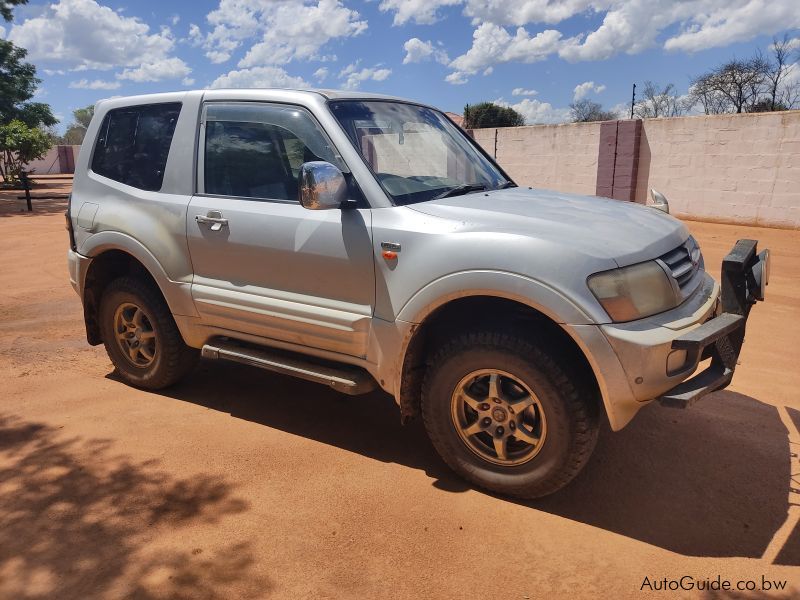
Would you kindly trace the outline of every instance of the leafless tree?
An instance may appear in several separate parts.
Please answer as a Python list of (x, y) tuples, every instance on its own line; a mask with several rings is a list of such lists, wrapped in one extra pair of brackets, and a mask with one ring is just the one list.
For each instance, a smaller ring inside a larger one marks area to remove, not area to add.
[(730, 111), (731, 104), (725, 96), (713, 87), (712, 74), (704, 74), (693, 79), (689, 89), (689, 98), (687, 104), (690, 107), (699, 104), (701, 105), (706, 115), (726, 113)]
[(707, 113), (726, 112), (734, 112), (739, 113), (746, 112), (757, 104), (763, 92), (769, 63), (757, 55), (749, 59), (742, 60), (734, 59), (709, 72), (695, 78), (692, 83), (693, 96), (703, 103)]
[(767, 90), (767, 98), (765, 104), (772, 110), (787, 110), (796, 107), (800, 98), (800, 83), (788, 81), (793, 70), (800, 68), (800, 65), (795, 63), (794, 58), (800, 59), (800, 52), (795, 53), (793, 46), (793, 41), (786, 32), (781, 39), (773, 38), (771, 48), (772, 54), (769, 58), (764, 60), (767, 66), (766, 72), (764, 73)]
[(613, 111), (607, 111), (603, 109), (601, 104), (587, 99), (583, 99), (570, 104), (571, 117), (573, 122), (580, 122), (601, 121), (614, 120), (618, 118), (618, 114)]
[(773, 111), (800, 108), (800, 78), (794, 77), (800, 68), (800, 48), (795, 49), (796, 42), (787, 33), (781, 38), (774, 38), (768, 54), (758, 51), (749, 59), (734, 59), (692, 79), (688, 96), (682, 101), (675, 93), (671, 84), (662, 87), (649, 81), (645, 83), (643, 98), (633, 109), (638, 117), (677, 116), (699, 104), (706, 114), (732, 113)]
[(634, 106), (634, 114), (640, 118), (646, 118), (669, 117), (679, 116), (685, 112), (685, 106), (675, 91), (675, 85), (670, 83), (662, 87), (658, 84), (651, 81), (646, 81), (644, 85), (643, 95), (643, 99)]
[[(784, 89), (781, 102), (785, 106), (787, 110), (800, 109), (800, 81), (790, 85), (787, 85)], [(795, 64), (793, 69), (800, 69), (800, 65)]]

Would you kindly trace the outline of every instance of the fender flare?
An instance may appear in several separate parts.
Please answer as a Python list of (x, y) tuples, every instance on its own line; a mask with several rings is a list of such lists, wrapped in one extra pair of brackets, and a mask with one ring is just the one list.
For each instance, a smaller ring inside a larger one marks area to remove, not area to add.
[(177, 315), (197, 317), (197, 313), (191, 295), (191, 281), (177, 281), (170, 279), (163, 267), (153, 254), (140, 242), (131, 236), (116, 231), (103, 231), (95, 234), (86, 239), (80, 249), (81, 254), (89, 258), (95, 258), (108, 250), (118, 250), (128, 254), (141, 263), (154, 279), (173, 314)]
[[(470, 271), (451, 274), (431, 282), (412, 297), (400, 311), (398, 318), (410, 325), (402, 339), (399, 357), (394, 367), (395, 380), (398, 384), (395, 389), (395, 396), (402, 408), (401, 391), (402, 378), (411, 343), (418, 328), (435, 310), (456, 299), (468, 297), (487, 296), (512, 300), (536, 310), (558, 325), (567, 336), (573, 340), (579, 352), (584, 355), (597, 382), (605, 411), (615, 429), (622, 427), (636, 412), (629, 410), (623, 415), (618, 415), (619, 410), (610, 397), (608, 382), (594, 356), (589, 353), (586, 342), (580, 334), (585, 330), (595, 334), (595, 324), (587, 314), (571, 300), (544, 283), (517, 274), (498, 271)], [(609, 357), (604, 355), (605, 363), (617, 365), (612, 351)], [(626, 385), (622, 389), (629, 390)]]
[(448, 274), (430, 282), (413, 295), (397, 313), (397, 319), (412, 323), (421, 323), (436, 309), (453, 300), (473, 296), (489, 296), (513, 300), (539, 311), (558, 324), (594, 324), (589, 315), (571, 300), (550, 286), (537, 280), (521, 275), (509, 272), (492, 270), (471, 270)]

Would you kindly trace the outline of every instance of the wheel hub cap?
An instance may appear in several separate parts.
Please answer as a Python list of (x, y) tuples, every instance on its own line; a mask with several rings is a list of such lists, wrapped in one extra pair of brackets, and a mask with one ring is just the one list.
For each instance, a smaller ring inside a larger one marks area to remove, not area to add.
[(492, 410), (492, 418), (497, 422), (503, 422), (507, 419), (507, 415), (506, 411), (502, 408), (499, 407)]

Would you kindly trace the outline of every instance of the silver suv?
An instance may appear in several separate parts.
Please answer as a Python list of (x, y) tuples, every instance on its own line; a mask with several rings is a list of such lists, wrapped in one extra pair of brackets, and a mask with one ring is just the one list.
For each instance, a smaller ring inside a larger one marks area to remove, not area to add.
[(70, 281), (82, 299), (89, 344), (103, 343), (121, 378), (135, 386), (153, 390), (174, 384), (191, 370), (199, 357), (239, 362), (328, 385), (349, 395), (380, 388), (395, 398), (404, 421), (421, 414), (433, 445), (453, 470), (481, 487), (519, 497), (537, 497), (559, 490), (579, 472), (593, 451), (602, 414), (617, 431), (651, 400), (680, 407), (731, 382), (751, 305), (764, 298), (769, 256), (748, 239), (739, 241), (724, 262), (720, 285), (706, 273), (699, 247), (682, 223), (656, 207), (520, 187), (468, 136), (435, 108), (399, 99), (355, 93), (261, 89), (197, 91), (114, 99), (98, 103), (78, 160), (68, 215)]

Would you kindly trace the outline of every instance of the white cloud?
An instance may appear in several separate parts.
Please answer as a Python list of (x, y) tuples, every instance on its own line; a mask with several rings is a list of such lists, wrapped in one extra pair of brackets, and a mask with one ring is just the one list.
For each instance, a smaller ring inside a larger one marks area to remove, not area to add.
[(382, 0), (379, 9), (385, 12), (394, 12), (394, 25), (401, 25), (409, 21), (419, 24), (431, 24), (440, 19), (439, 9), (448, 6), (464, 5), (463, 14), (472, 18), (474, 26), (485, 22), (503, 25), (524, 25), (530, 23), (557, 23), (588, 10), (603, 10), (614, 2), (607, 0), (433, 0)]
[(504, 27), (489, 23), (484, 23), (473, 32), (473, 40), (472, 47), (464, 54), (456, 58), (451, 62), (450, 67), (461, 73), (460, 78), (465, 79), (467, 75), (472, 75), (496, 64), (508, 62), (519, 62), (530, 63), (545, 59), (549, 55), (557, 52), (562, 43), (562, 34), (554, 30), (545, 30), (532, 37), (523, 27), (517, 29), (513, 38)]
[(150, 82), (163, 80), (184, 78), (188, 76), (191, 70), (182, 59), (173, 57), (142, 64), (139, 67), (126, 69), (117, 75), (117, 79), (137, 82)]
[(170, 22), (173, 26), (177, 25), (180, 21), (180, 15), (176, 14), (175, 14), (170, 17)]
[(418, 38), (411, 38), (404, 43), (404, 48), (406, 55), (403, 60), (403, 64), (416, 63), (433, 59), (442, 64), (448, 64), (450, 60), (446, 52), (441, 48), (441, 44), (437, 45), (430, 41), (424, 41)]
[(431, 24), (439, 20), (438, 9), (442, 7), (457, 5), (461, 4), (463, 0), (382, 0), (378, 8), (383, 12), (394, 12), (393, 25), (402, 25), (409, 21), (413, 21), (418, 24)]
[(668, 50), (681, 50), (691, 52), (748, 40), (761, 33), (770, 33), (791, 28), (800, 27), (800, 13), (796, 1), (786, 0), (732, 0), (725, 2), (696, 2), (709, 5), (705, 11), (686, 17), (690, 20), (681, 33), (666, 40), (664, 47)]
[(590, 93), (600, 93), (606, 89), (606, 85), (599, 85), (592, 81), (588, 81), (577, 85), (574, 89), (573, 100), (576, 102), (584, 98)]
[(472, 17), (475, 23), (486, 22), (510, 25), (524, 25), (530, 23), (558, 23), (573, 16), (589, 9), (599, 10), (612, 3), (600, 0), (563, 0), (559, 1), (537, 0), (467, 0), (464, 11), (465, 15)]
[(102, 6), (94, 0), (61, 0), (44, 8), (40, 15), (13, 26), (8, 36), (16, 44), (28, 49), (28, 60), (40, 63), (57, 63), (73, 69), (110, 69), (116, 67), (134, 67), (166, 58), (174, 46), (174, 39), (169, 28), (163, 28), (158, 32), (152, 32), (149, 26), (136, 17), (125, 17), (106, 6)]
[[(603, 15), (601, 24), (569, 39), (563, 39), (554, 50), (567, 61), (604, 60), (622, 52), (635, 54), (652, 47), (661, 46), (668, 50), (691, 52), (746, 41), (763, 34), (768, 35), (800, 27), (800, 12), (797, 8), (797, 0), (560, 0), (382, 0), (380, 10), (393, 12), (395, 25), (407, 22), (431, 23), (437, 20), (440, 7), (462, 5), (464, 15), (471, 18), (475, 27), (473, 46), (467, 54), (482, 64), (481, 68), (471, 71), (461, 67), (453, 67), (462, 72), (450, 78), (462, 80), (472, 73), (504, 60), (502, 48), (509, 44), (504, 27), (537, 24), (556, 24), (581, 15)], [(524, 58), (505, 57), (507, 61), (525, 62)]]
[(339, 78), (343, 81), (343, 89), (358, 89), (361, 83), (365, 81), (382, 81), (388, 78), (392, 71), (386, 68), (380, 68), (379, 64), (374, 67), (358, 69), (359, 60), (345, 67), (339, 74)]
[(0, 38), (5, 38), (5, 29), (1, 24), (0, 27)]
[(538, 91), (530, 89), (526, 89), (519, 87), (513, 89), (512, 94), (514, 96), (534, 96), (538, 95)]
[(475, 24), (489, 22), (502, 25), (525, 25), (531, 23), (555, 24), (580, 14), (605, 13), (602, 24), (594, 31), (590, 31), (581, 44), (576, 39), (561, 55), (569, 60), (602, 60), (620, 52), (633, 54), (657, 44), (658, 36), (668, 28), (677, 25), (680, 30), (662, 42), (666, 49), (692, 52), (748, 40), (760, 34), (771, 34), (800, 26), (800, 11), (795, 0), (683, 0), (679, 2), (658, 0), (566, 0), (555, 2), (544, 0), (465, 0), (464, 14), (473, 18)]
[(195, 81), (195, 79), (190, 77), (184, 77), (186, 78), (182, 79), (181, 84), (185, 86), (190, 86), (194, 85)]
[(106, 90), (114, 90), (120, 88), (121, 84), (117, 81), (92, 80), (82, 79), (81, 80), (70, 82), (68, 87), (75, 89)]
[(715, 47), (724, 47), (736, 42), (746, 41), (760, 34), (770, 34), (800, 26), (800, 12), (796, 7), (796, 0), (686, 0), (682, 2), (665, 2), (658, 0), (614, 0), (605, 15), (602, 24), (581, 41), (575, 40), (563, 47), (559, 55), (568, 60), (603, 60), (621, 52), (634, 54), (661, 43), (658, 38), (669, 27), (678, 25), (679, 30), (663, 41), (663, 47), (668, 50), (692, 52)]
[(326, 67), (320, 67), (314, 72), (312, 76), (319, 82), (324, 81), (327, 77), (329, 73), (329, 69)]
[[(560, 56), (568, 61), (591, 60), (603, 60), (624, 51), (631, 55), (640, 52), (654, 45), (659, 32), (679, 19), (689, 17), (691, 11), (684, 17), (677, 17), (685, 5), (697, 4), (698, 0), (689, 0), (683, 3), (661, 2), (654, 0), (630, 0), (621, 3), (607, 12), (602, 23), (598, 29), (589, 33), (582, 41), (575, 37), (560, 50)], [(709, 0), (715, 2), (719, 0)]]
[(505, 107), (510, 107), (522, 114), (525, 119), (526, 124), (549, 124), (562, 123), (570, 121), (570, 108), (555, 108), (549, 103), (540, 101), (536, 99), (525, 98), (516, 104), (512, 104), (500, 98), (494, 101), (494, 104)]
[(255, 41), (238, 64), (239, 68), (267, 65), (284, 64), (296, 59), (321, 59), (320, 50), (332, 40), (359, 35), (367, 29), (367, 21), (361, 19), (358, 12), (345, 7), (340, 0), (318, 0), (314, 3), (307, 0), (220, 0), (218, 8), (206, 15), (212, 30), (204, 36), (198, 27), (190, 29), (190, 38), (196, 43), (201, 41), (207, 56), (214, 64), (228, 61), (235, 51), (247, 41)]
[(462, 85), (467, 83), (468, 79), (465, 73), (459, 71), (455, 71), (445, 76), (445, 81), (451, 84), (456, 85)]
[(195, 23), (191, 23), (189, 27), (189, 31), (188, 40), (193, 46), (199, 46), (203, 44), (204, 38), (201, 30), (199, 26)]
[(210, 88), (296, 88), (300, 89), (312, 87), (303, 78), (289, 75), (283, 68), (272, 66), (263, 66), (231, 71), (218, 78), (211, 84)]

